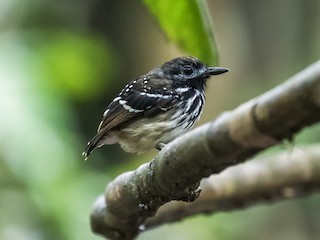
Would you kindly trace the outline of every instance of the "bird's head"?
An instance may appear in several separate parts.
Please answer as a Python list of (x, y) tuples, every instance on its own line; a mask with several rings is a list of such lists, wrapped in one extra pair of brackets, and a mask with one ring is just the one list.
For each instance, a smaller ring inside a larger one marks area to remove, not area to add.
[(173, 81), (173, 85), (177, 86), (183, 86), (204, 87), (206, 81), (210, 76), (214, 75), (218, 75), (230, 71), (226, 68), (220, 67), (209, 67), (197, 58), (193, 57), (179, 57), (166, 62), (158, 68), (153, 70), (152, 73), (156, 75), (160, 78), (168, 79)]

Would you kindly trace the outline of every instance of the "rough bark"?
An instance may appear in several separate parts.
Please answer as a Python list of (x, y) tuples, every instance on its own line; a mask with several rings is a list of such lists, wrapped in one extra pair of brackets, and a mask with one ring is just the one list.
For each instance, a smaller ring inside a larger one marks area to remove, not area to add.
[(145, 224), (145, 230), (153, 228), (166, 223), (175, 222), (190, 216), (201, 213), (212, 214), (221, 211), (229, 211), (242, 208), (260, 203), (270, 203), (281, 200), (301, 197), (319, 190), (320, 186), (320, 144), (311, 147), (290, 149), (287, 152), (263, 158), (259, 158), (227, 169), (221, 173), (202, 180), (201, 183), (201, 194), (194, 202), (190, 203), (179, 201), (172, 201), (160, 207), (155, 216), (148, 219)]

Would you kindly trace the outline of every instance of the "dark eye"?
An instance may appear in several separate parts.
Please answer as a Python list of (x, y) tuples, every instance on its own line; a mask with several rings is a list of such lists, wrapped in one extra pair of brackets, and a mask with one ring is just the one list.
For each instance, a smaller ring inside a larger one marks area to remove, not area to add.
[(183, 66), (181, 70), (183, 75), (189, 76), (193, 74), (194, 72), (194, 70), (191, 66), (187, 65), (185, 66)]

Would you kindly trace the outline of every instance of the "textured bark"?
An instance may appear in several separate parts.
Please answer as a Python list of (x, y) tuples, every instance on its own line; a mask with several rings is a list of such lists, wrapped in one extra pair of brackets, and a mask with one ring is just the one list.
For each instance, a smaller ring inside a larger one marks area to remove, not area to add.
[(254, 160), (227, 169), (221, 173), (202, 180), (201, 185), (201, 193), (198, 199), (191, 203), (179, 201), (173, 201), (161, 206), (156, 215), (148, 219), (145, 224), (145, 229), (149, 229), (166, 223), (175, 222), (190, 216), (202, 213), (211, 214), (221, 211), (228, 211), (242, 208), (263, 202), (270, 203), (280, 200), (300, 197), (315, 191), (319, 191), (320, 185), (320, 144), (315, 146), (301, 149), (299, 148), (291, 149), (284, 153)]
[(274, 89), (240, 106), (235, 110), (223, 114), (215, 120), (204, 125), (176, 139), (161, 150), (157, 156), (148, 163), (141, 165), (137, 170), (122, 174), (109, 184), (103, 197), (99, 198), (94, 205), (91, 217), (91, 224), (93, 231), (112, 239), (133, 239), (144, 228), (144, 224), (147, 219), (155, 214), (160, 206), (172, 200), (180, 200), (188, 202), (194, 201), (200, 193), (199, 184), (201, 179), (214, 173), (218, 173), (230, 166), (240, 163), (264, 149), (279, 143), (285, 139), (291, 140), (294, 134), (304, 127), (320, 121), (320, 61), (308, 68)]

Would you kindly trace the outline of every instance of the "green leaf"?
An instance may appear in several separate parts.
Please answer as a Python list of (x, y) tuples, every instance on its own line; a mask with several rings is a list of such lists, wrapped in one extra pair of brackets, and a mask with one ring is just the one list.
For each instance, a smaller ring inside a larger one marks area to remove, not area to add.
[(209, 64), (217, 64), (217, 54), (213, 34), (211, 29), (209, 16), (207, 11), (207, 7), (204, 1), (190, 0), (143, 0), (149, 10), (156, 18), (163, 30), (171, 40), (188, 53), (196, 57)]

